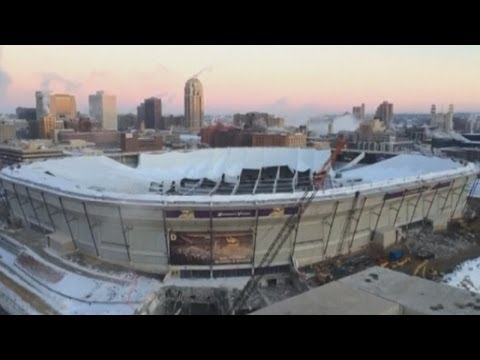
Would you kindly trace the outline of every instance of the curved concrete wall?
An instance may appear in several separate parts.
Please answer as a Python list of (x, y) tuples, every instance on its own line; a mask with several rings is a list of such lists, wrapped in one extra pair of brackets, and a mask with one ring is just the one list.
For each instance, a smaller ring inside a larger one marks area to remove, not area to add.
[[(297, 204), (293, 201), (281, 205), (269, 203), (202, 203), (186, 205), (155, 203), (142, 205), (127, 201), (102, 201), (87, 197), (81, 198), (7, 178), (1, 177), (1, 187), (12, 215), (28, 224), (37, 225), (50, 235), (51, 241), (64, 247), (74, 249), (109, 262), (120, 264), (139, 270), (156, 273), (183, 270), (198, 270), (211, 271), (224, 269), (243, 269), (249, 274), (258, 265), (289, 215), (295, 212)], [(476, 175), (468, 172), (454, 176), (391, 187), (371, 188), (355, 194), (350, 191), (326, 198), (316, 199), (306, 211), (274, 261), (273, 265), (288, 265), (294, 257), (299, 266), (306, 266), (337, 255), (357, 251), (372, 241), (380, 241), (387, 246), (394, 240), (395, 228), (417, 221), (428, 219), (437, 227), (445, 226), (450, 219), (461, 217), (468, 193)], [(172, 240), (179, 233), (219, 234), (224, 232), (251, 234), (252, 256), (237, 262), (221, 261), (213, 265), (197, 264), (171, 265)]]

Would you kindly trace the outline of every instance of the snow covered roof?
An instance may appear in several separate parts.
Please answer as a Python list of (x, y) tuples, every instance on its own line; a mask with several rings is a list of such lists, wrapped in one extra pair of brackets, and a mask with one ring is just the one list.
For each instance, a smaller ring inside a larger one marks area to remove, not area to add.
[(437, 172), (462, 168), (464, 165), (450, 159), (413, 154), (402, 154), (395, 157), (370, 165), (350, 170), (345, 170), (342, 177), (349, 178), (360, 178), (364, 182), (387, 180), (391, 179), (422, 175)]
[(288, 167), (291, 177), (289, 181), (291, 184), (294, 172), (304, 172), (310, 169), (320, 169), (331, 154), (329, 150), (282, 148), (247, 148), (205, 149), (187, 152), (175, 151), (158, 154), (141, 154), (137, 168), (130, 167), (104, 156), (90, 156), (71, 158), (65, 158), (52, 161), (37, 162), (18, 167), (4, 169), (0, 173), (42, 184), (47, 184), (59, 189), (71, 189), (76, 192), (84, 190), (125, 194), (143, 194), (152, 192), (152, 183), (156, 184), (165, 189), (169, 189), (173, 183), (179, 184), (186, 179), (213, 184), (207, 194), (220, 182), (235, 184), (240, 178), (244, 170), (257, 170), (254, 181), (259, 177), (260, 169), (270, 168), (271, 176), (268, 180), (273, 188), (273, 182), (278, 175), (280, 167)]
[[(274, 201), (281, 202), (297, 199), (301, 191), (313, 189), (311, 178), (312, 172), (319, 170), (330, 156), (330, 150), (283, 148), (220, 148), (189, 151), (175, 151), (158, 154), (141, 154), (137, 168), (130, 167), (104, 156), (89, 156), (49, 160), (11, 168), (7, 167), (1, 170), (0, 177), (30, 184), (37, 187), (82, 198), (89, 197), (113, 201), (131, 201), (143, 203), (172, 202), (177, 203)], [(407, 183), (475, 173), (478, 169), (472, 164), (466, 165), (447, 159), (410, 154), (402, 155), (371, 165), (343, 171), (341, 179), (333, 179), (333, 187), (323, 191), (317, 196), (346, 196), (349, 192), (373, 190), (377, 187), (390, 187), (403, 186)]]

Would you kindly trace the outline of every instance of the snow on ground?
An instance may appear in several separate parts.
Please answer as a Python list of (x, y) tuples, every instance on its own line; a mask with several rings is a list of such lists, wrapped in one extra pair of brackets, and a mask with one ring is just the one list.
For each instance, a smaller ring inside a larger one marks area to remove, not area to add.
[[(139, 308), (155, 293), (163, 287), (169, 286), (182, 287), (199, 287), (237, 289), (244, 288), (250, 277), (219, 278), (215, 279), (179, 279), (166, 277), (163, 282), (129, 272), (105, 272), (80, 265), (64, 259), (56, 258), (81, 271), (81, 275), (48, 262), (35, 253), (6, 234), (0, 234), (0, 272), (19, 285), (23, 287), (61, 314), (132, 314)], [(31, 306), (17, 301), (18, 297), (0, 287), (0, 295), (9, 296), (3, 301), (10, 301), (14, 299), (23, 311), (32, 314), (38, 313)]]
[(39, 315), (38, 311), (34, 309), (31, 305), (27, 303), (20, 298), (12, 291), (7, 287), (3, 286), (0, 281), (0, 303), (8, 314), (15, 315), (21, 315), (25, 314), (34, 315)]
[[(136, 308), (140, 306), (148, 296), (159, 289), (162, 285), (160, 281), (142, 276), (132, 276), (126, 272), (123, 277), (130, 280), (123, 285), (105, 280), (100, 280), (71, 272), (47, 262), (33, 252), (26, 248), (18, 247), (18, 255), (10, 247), (8, 251), (0, 245), (0, 271), (39, 297), (52, 307), (63, 314), (133, 314)], [(49, 281), (32, 269), (19, 264), (18, 257), (25, 254), (34, 259), (37, 269), (39, 264), (43, 267), (48, 267), (53, 272), (62, 274), (61, 280)], [(17, 244), (14, 239), (8, 238), (7, 241), (11, 244)], [(2, 234), (3, 239), (7, 237)]]
[(480, 258), (478, 258), (473, 260), (467, 261), (457, 267), (453, 273), (445, 275), (441, 281), (452, 286), (463, 289), (473, 292), (480, 293)]

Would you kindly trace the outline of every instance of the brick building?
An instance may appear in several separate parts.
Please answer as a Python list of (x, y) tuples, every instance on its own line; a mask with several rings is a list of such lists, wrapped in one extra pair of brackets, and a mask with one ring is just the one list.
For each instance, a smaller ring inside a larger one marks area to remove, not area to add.
[(306, 134), (296, 133), (298, 134), (272, 134), (256, 133), (252, 135), (252, 146), (269, 147), (292, 147), (301, 148), (306, 147), (307, 143), (307, 138)]
[(120, 139), (120, 147), (123, 152), (136, 152), (151, 151), (162, 150), (163, 146), (161, 137), (156, 135), (149, 137), (139, 137), (138, 133), (122, 133)]

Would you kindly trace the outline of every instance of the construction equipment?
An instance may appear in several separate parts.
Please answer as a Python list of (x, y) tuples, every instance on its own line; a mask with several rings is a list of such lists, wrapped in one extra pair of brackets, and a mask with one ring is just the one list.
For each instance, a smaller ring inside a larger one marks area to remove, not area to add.
[[(346, 140), (344, 136), (340, 135), (335, 149), (318, 173), (313, 173), (313, 182), (314, 186), (313, 191), (307, 189), (299, 200), (297, 212), (293, 214), (286, 220), (278, 234), (273, 241), (260, 262), (257, 267), (264, 268), (270, 266), (289, 237), (305, 211), (311, 203), (317, 194), (318, 190), (323, 189), (324, 183), (330, 170), (340, 153), (346, 145)], [(233, 303), (230, 313), (234, 314), (236, 310), (242, 307), (258, 286), (263, 275), (258, 275), (253, 275), (242, 290)]]

